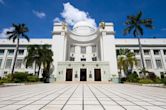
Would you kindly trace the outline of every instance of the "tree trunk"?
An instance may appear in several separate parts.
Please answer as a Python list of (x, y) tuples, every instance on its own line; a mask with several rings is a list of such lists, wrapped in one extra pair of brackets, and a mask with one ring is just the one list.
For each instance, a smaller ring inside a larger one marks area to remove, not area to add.
[(33, 63), (35, 63), (34, 74), (35, 76), (36, 74), (36, 61)]
[(41, 70), (41, 65), (39, 65), (39, 67), (37, 75), (39, 78), (40, 68)]
[(17, 38), (16, 51), (14, 57), (14, 59), (12, 67), (11, 76), (12, 74), (12, 79), (11, 79), (13, 82), (13, 76), (16, 62), (17, 58), (17, 55), (19, 47), (19, 37)]
[[(138, 36), (139, 49), (141, 57), (142, 67), (143, 67), (142, 70), (146, 69), (145, 68), (144, 60), (142, 47), (140, 40), (140, 37)], [(145, 72), (143, 70), (143, 72), (145, 76)]]

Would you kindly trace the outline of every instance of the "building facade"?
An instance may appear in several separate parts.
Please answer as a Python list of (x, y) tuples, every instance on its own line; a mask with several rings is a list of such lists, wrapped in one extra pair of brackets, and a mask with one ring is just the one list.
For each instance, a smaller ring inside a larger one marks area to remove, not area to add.
[[(32, 39), (28, 42), (22, 38), (20, 42), (20, 47), (18, 52), (18, 56), (16, 64), (15, 71), (26, 71), (30, 73), (34, 73), (34, 67), (29, 68), (25, 68), (24, 58), (27, 54), (26, 45), (40, 44), (38, 45), (46, 44), (50, 45), (53, 52), (53, 59), (54, 59), (52, 68), (53, 70), (52, 74), (53, 74), (57, 81), (109, 81), (111, 80), (117, 83), (118, 79), (117, 54), (120, 48), (125, 48), (129, 49), (136, 54), (138, 65), (134, 67), (135, 71), (139, 72), (141, 65), (140, 54), (137, 39), (119, 39), (115, 38), (115, 34), (114, 27), (113, 23), (105, 23), (105, 28), (100, 27), (96, 28), (87, 22), (83, 21), (80, 21), (73, 26), (72, 29), (67, 26), (67, 24), (61, 23), (54, 23), (52, 37), (51, 39)], [(166, 39), (161, 39), (155, 38), (157, 39), (141, 39), (144, 57), (144, 61), (146, 68), (150, 71), (155, 73), (159, 77), (166, 72)], [(15, 45), (13, 42), (6, 39), (0, 39), (0, 75), (2, 76), (10, 72), (13, 64), (13, 58), (15, 51)]]

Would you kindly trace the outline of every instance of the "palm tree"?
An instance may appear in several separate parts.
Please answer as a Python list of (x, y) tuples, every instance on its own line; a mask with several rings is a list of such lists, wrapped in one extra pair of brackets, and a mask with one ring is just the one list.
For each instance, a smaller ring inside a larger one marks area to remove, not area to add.
[(52, 58), (53, 54), (52, 50), (51, 50), (49, 45), (31, 45), (27, 47), (28, 53), (28, 54), (25, 58), (26, 63), (26, 67), (31, 66), (35, 63), (35, 74), (36, 72), (36, 66), (38, 66), (37, 76), (39, 76), (39, 75), (41, 68), (42, 67), (43, 67), (43, 71), (45, 75), (49, 73), (50, 67), (53, 60)]
[(134, 53), (132, 51), (131, 53), (129, 49), (120, 49), (118, 57), (118, 67), (120, 71), (120, 75), (118, 76), (121, 76), (122, 71), (122, 69), (127, 77), (129, 72), (130, 73), (131, 73), (133, 69), (133, 66), (136, 65), (137, 65), (137, 61)]
[(39, 74), (40, 69), (41, 65), (40, 61), (41, 63), (40, 58), (40, 53), (39, 55), (40, 51), (40, 46), (38, 45), (31, 45), (27, 46), (28, 55), (26, 56), (24, 60), (26, 63), (26, 67), (32, 67), (34, 63), (35, 65), (34, 72), (36, 76), (36, 68), (38, 65), (39, 69), (38, 71), (37, 74), (38, 72), (37, 77)]
[(52, 51), (49, 47), (51, 46), (48, 45), (43, 45), (42, 48), (42, 57), (43, 71), (43, 77), (46, 83), (48, 78), (49, 78), (50, 74), (49, 75), (50, 71), (51, 64), (53, 60), (52, 55), (53, 57), (53, 52)]
[(12, 81), (13, 79), (14, 69), (17, 57), (17, 55), (19, 47), (19, 42), (21, 37), (26, 39), (28, 42), (30, 40), (28, 36), (24, 34), (29, 31), (28, 30), (28, 28), (24, 25), (26, 24), (13, 24), (13, 26), (14, 30), (10, 31), (9, 31), (5, 34), (9, 35), (8, 39), (11, 40), (12, 39), (14, 43), (16, 39), (17, 40), (16, 49), (16, 51), (14, 57), (14, 61), (13, 62), (11, 74), (12, 74)]
[(144, 71), (145, 67), (143, 55), (142, 46), (140, 40), (140, 36), (143, 36), (144, 33), (143, 26), (146, 28), (151, 29), (153, 29), (152, 21), (154, 21), (150, 18), (144, 19), (140, 18), (142, 17), (142, 13), (141, 11), (135, 16), (127, 16), (127, 19), (125, 23), (127, 27), (124, 29), (124, 35), (131, 34), (129, 33), (133, 32), (134, 37), (137, 37), (139, 46), (139, 49), (141, 56), (142, 67), (144, 68), (142, 68)]

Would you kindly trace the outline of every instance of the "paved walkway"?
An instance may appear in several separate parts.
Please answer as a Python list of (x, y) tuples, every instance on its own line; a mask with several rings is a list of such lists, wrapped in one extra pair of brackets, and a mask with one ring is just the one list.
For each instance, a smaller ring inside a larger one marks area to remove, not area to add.
[(144, 87), (143, 86), (120, 84), (88, 84), (84, 83), (80, 84), (59, 84), (53, 83), (55, 84), (41, 84), (21, 86), (7, 87), (1, 87), (0, 90), (0, 110), (166, 110), (166, 89), (162, 88)]

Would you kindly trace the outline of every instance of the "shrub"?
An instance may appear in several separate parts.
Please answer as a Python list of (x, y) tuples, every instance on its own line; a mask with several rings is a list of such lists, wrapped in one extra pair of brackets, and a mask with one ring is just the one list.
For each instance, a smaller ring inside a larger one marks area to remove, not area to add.
[(126, 77), (122, 77), (120, 80), (120, 83), (122, 83), (126, 82), (127, 78)]
[(127, 76), (127, 81), (130, 82), (138, 82), (139, 79), (138, 76), (137, 72), (134, 72), (130, 74)]
[(17, 83), (26, 82), (27, 80), (28, 73), (24, 72), (17, 72), (13, 74), (13, 78), (15, 83)]
[(3, 85), (4, 81), (3, 83), (3, 80), (0, 80), (0, 85)]
[(30, 82), (35, 82), (39, 81), (39, 78), (37, 76), (29, 75), (31, 76), (27, 76), (27, 81)]
[(150, 72), (148, 72), (148, 74), (147, 78), (152, 80), (155, 81), (157, 77), (155, 74), (156, 73)]
[(141, 79), (140, 78), (139, 83), (144, 84), (148, 84), (153, 83), (153, 80), (149, 79)]
[(161, 79), (157, 77), (154, 81), (154, 82), (158, 84), (162, 83)]
[(6, 75), (5, 77), (1, 78), (1, 81), (0, 79), (1, 83), (8, 83), (12, 82), (11, 79), (11, 74)]
[(166, 84), (166, 78), (164, 78), (160, 80), (162, 81), (160, 82), (164, 83), (165, 86)]

